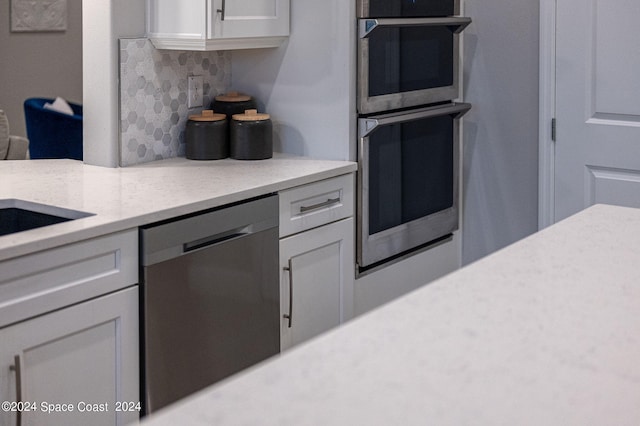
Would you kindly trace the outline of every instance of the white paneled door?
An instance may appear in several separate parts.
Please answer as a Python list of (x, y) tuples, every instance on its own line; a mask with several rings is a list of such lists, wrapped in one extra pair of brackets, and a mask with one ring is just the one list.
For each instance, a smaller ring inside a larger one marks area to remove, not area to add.
[(640, 207), (640, 24), (640, 0), (557, 0), (556, 29), (556, 120), (555, 169), (555, 222), (593, 204), (602, 203)]

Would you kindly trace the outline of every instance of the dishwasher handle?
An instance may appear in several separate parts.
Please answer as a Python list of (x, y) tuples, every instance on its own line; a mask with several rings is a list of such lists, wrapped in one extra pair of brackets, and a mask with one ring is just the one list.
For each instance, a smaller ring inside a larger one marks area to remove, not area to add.
[(278, 204), (278, 195), (272, 195), (246, 202), (201, 212), (177, 219), (144, 226), (140, 228), (140, 254), (141, 266), (145, 267), (182, 256), (197, 250), (211, 247), (218, 244), (273, 228), (277, 228), (279, 223)]
[(249, 235), (252, 233), (251, 226), (246, 226), (244, 227), (214, 235), (186, 243), (183, 243), (183, 253), (194, 251), (201, 249), (210, 247)]

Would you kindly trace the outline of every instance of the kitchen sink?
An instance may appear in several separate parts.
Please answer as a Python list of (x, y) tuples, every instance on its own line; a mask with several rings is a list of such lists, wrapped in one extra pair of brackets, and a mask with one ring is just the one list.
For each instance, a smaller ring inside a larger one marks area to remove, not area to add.
[(15, 199), (0, 200), (0, 236), (56, 224), (86, 217), (93, 216), (93, 214), (79, 211), (61, 208), (54, 206), (36, 203)]

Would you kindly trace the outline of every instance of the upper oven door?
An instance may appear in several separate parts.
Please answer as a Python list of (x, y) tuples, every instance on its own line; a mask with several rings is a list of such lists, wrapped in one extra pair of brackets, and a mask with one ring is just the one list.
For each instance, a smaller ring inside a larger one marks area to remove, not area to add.
[(417, 106), (459, 98), (458, 82), (459, 66), (459, 33), (472, 21), (469, 17), (450, 17), (446, 18), (359, 19), (358, 61), (358, 114), (367, 114)]
[(460, 8), (460, 0), (357, 0), (357, 9), (358, 17), (362, 18), (375, 17), (379, 18), (386, 17), (438, 17), (458, 15)]
[(470, 109), (470, 104), (450, 104), (410, 110), (395, 114), (384, 114), (358, 119), (359, 140), (357, 253), (359, 267), (364, 268), (452, 233), (458, 226), (459, 127), (456, 123), (460, 117)]

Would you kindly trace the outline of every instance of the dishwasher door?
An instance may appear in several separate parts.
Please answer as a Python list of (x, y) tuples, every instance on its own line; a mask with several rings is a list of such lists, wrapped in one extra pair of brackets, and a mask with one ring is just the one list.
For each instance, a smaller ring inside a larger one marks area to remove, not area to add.
[(278, 249), (278, 197), (274, 195), (268, 197), (141, 229), (142, 254), (143, 346), (144, 361), (143, 374), (145, 412), (149, 413), (280, 352)]

